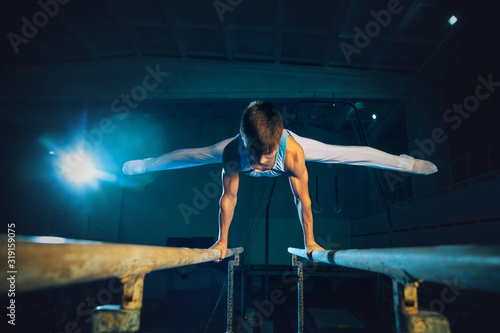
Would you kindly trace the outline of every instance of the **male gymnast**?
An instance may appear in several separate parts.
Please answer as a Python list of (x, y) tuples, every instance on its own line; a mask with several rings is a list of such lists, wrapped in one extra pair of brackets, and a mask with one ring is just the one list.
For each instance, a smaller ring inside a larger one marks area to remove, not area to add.
[(254, 101), (244, 110), (240, 124), (240, 132), (236, 137), (230, 138), (208, 147), (176, 150), (159, 157), (128, 161), (123, 165), (123, 172), (128, 175), (161, 170), (169, 170), (222, 162), (222, 176), (223, 190), (219, 205), (219, 230), (218, 241), (210, 248), (219, 250), (223, 259), (227, 249), (229, 228), (237, 201), (239, 174), (243, 173), (253, 177), (275, 177), (287, 173), (303, 231), (305, 248), (310, 259), (313, 251), (324, 249), (315, 242), (313, 231), (313, 219), (308, 188), (308, 173), (304, 162), (336, 163), (365, 166), (427, 175), (437, 172), (437, 167), (429, 161), (421, 160), (405, 155), (392, 155), (370, 147), (360, 146), (342, 146), (325, 144), (315, 140), (301, 137), (283, 127), (282, 118), (276, 106), (268, 102)]

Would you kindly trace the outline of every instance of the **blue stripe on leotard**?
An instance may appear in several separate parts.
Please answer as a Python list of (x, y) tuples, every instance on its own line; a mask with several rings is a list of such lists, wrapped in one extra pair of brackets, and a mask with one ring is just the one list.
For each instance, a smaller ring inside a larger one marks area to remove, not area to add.
[(247, 148), (244, 145), (243, 140), (240, 133), (237, 135), (239, 142), (239, 151), (240, 155), (241, 167), (242, 172), (250, 176), (255, 177), (276, 177), (282, 175), (285, 171), (285, 158), (287, 138), (289, 134), (287, 130), (285, 130), (281, 138), (280, 142), (276, 156), (275, 162), (271, 170), (263, 171), (256, 170), (252, 168), (249, 160)]

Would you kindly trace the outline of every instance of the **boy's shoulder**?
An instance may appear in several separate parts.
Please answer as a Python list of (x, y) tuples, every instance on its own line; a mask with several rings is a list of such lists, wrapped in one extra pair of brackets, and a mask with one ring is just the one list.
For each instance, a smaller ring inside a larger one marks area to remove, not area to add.
[(287, 139), (286, 152), (287, 155), (289, 155), (295, 159), (298, 157), (303, 156), (304, 154), (303, 148), (301, 146), (290, 134)]
[(285, 167), (286, 171), (292, 172), (299, 167), (299, 168), (305, 165), (305, 161), (303, 148), (300, 145), (294, 138), (289, 135), (287, 139), (286, 151), (285, 158)]
[(228, 143), (224, 149), (223, 154), (223, 166), (226, 171), (231, 170), (229, 171), (238, 172), (241, 170), (241, 165), (239, 149), (239, 142), (238, 137), (236, 137)]

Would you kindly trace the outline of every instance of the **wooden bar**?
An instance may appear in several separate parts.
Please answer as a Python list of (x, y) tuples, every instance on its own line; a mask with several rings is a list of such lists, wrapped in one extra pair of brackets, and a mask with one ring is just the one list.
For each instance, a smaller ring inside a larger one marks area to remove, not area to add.
[[(312, 257), (314, 261), (384, 274), (402, 283), (408, 283), (420, 280), (448, 285), (454, 285), (492, 292), (500, 293), (500, 246), (486, 245), (448, 245), (448, 246), (366, 249), (335, 250), (313, 251)], [(302, 249), (289, 248), (287, 252), (307, 259), (306, 251)]]
[[(1, 258), (1, 278), (0, 287), (3, 293), (9, 289), (8, 271), (15, 271), (15, 287), (17, 292), (23, 292), (84, 282), (115, 277), (122, 278), (142, 274), (146, 274), (152, 271), (214, 261), (220, 257), (220, 251), (213, 249), (195, 249), (109, 243), (52, 237), (29, 237), (15, 236), (15, 248), (8, 248), (15, 253), (15, 268), (6, 267), (8, 258)], [(0, 248), (6, 250), (2, 252), (2, 257), (7, 254), (7, 237), (3, 234), (0, 238)], [(226, 258), (243, 252), (243, 248), (227, 249)]]

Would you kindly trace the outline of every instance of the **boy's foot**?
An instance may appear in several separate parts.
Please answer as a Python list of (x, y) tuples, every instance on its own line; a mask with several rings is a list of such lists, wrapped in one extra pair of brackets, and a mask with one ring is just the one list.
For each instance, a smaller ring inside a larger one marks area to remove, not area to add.
[(130, 160), (132, 161), (128, 161), (124, 164), (122, 169), (124, 174), (129, 175), (140, 174), (145, 172), (145, 165), (144, 160)]

